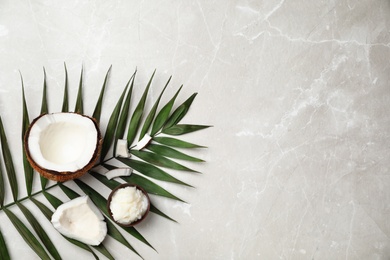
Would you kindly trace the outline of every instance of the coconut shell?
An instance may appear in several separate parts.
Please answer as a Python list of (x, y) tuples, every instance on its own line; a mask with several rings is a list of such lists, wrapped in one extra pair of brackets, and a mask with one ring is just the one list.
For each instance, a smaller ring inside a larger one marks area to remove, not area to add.
[(89, 163), (82, 168), (76, 171), (67, 171), (61, 172), (47, 169), (37, 164), (33, 159), (30, 153), (28, 142), (29, 135), (32, 128), (36, 121), (47, 114), (43, 114), (33, 120), (29, 126), (26, 132), (24, 139), (24, 147), (27, 159), (34, 170), (40, 173), (43, 177), (58, 182), (62, 182), (80, 177), (86, 173), (92, 168), (93, 168), (100, 156), (102, 146), (102, 142), (103, 142), (101, 133), (97, 122), (94, 118), (84, 115), (76, 113), (70, 112), (66, 112), (69, 113), (78, 114), (91, 120), (96, 128), (97, 134), (96, 147), (94, 152)]

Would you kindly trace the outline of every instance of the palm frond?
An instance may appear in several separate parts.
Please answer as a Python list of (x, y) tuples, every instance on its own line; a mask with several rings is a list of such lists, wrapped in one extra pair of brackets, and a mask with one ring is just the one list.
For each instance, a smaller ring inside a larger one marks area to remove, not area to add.
[(63, 102), (61, 111), (64, 112), (68, 112), (69, 110), (68, 86), (68, 73), (66, 65), (66, 63), (64, 63), (65, 76), (64, 91), (63, 98)]
[(164, 126), (163, 129), (166, 129), (171, 127), (179, 123), (182, 118), (186, 115), (191, 105), (197, 94), (198, 93), (194, 93), (183, 103), (174, 111)]
[(159, 180), (163, 181), (170, 182), (187, 186), (192, 187), (192, 186), (186, 183), (175, 178), (166, 172), (155, 166), (151, 164), (136, 160), (125, 158), (118, 158), (118, 160), (137, 171), (149, 177)]
[(157, 137), (153, 137), (153, 140), (161, 144), (168, 146), (179, 148), (205, 148), (207, 147), (203, 146), (187, 142), (176, 138), (168, 137), (161, 137), (155, 136)]
[(47, 200), (53, 207), (53, 208), (57, 209), (59, 206), (63, 204), (63, 202), (59, 199), (50, 193), (46, 191), (43, 191), (43, 194)]
[(4, 205), (5, 195), (5, 184), (3, 175), (2, 164), (0, 159), (0, 206), (2, 209)]
[(104, 82), (102, 86), (100, 94), (92, 116), (99, 124), (100, 120), (102, 109), (103, 99), (106, 87), (108, 80), (109, 75), (112, 67), (112, 65), (111, 65), (108, 70), (105, 77)]
[(26, 102), (24, 84), (21, 72), (20, 74), (22, 86), (22, 102), (23, 106), (22, 109), (23, 113), (22, 126), (22, 143), (23, 159), (23, 163), (25, 175), (25, 180), (27, 192), (28, 195), (31, 195), (32, 191), (33, 179), (34, 173), (33, 169), (29, 163), (27, 159), (26, 153), (24, 148), (23, 147), (23, 143), (25, 138), (25, 134), (28, 128), (29, 124), (30, 124), (28, 111)]
[(83, 67), (81, 68), (80, 77), (78, 91), (75, 107), (74, 112), (81, 114), (83, 114), (84, 110), (83, 99)]
[(40, 239), (47, 250), (52, 256), (55, 259), (62, 259), (53, 243), (47, 234), (34, 216), (22, 203), (17, 203), (17, 204), (19, 208), (30, 224)]
[[(42, 97), (41, 108), (40, 115), (45, 114), (49, 112), (47, 97), (47, 85), (46, 72), (45, 68), (43, 68), (44, 76), (44, 80)], [(40, 177), (41, 185), (42, 189), (45, 189), (48, 181), (47, 179), (41, 176)]]
[(10, 260), (10, 256), (8, 250), (7, 245), (6, 245), (4, 237), (0, 229), (0, 259), (6, 260)]
[(163, 128), (162, 133), (170, 135), (181, 135), (186, 134), (208, 128), (212, 126), (204, 125), (198, 125), (182, 124), (178, 124), (164, 129)]
[[(171, 77), (170, 77), (167, 82), (160, 94), (152, 108), (149, 113), (144, 122), (144, 124), (142, 128), (140, 133), (139, 140), (141, 140), (149, 129), (152, 123), (156, 113), (160, 100), (171, 79)], [(157, 122), (155, 121), (154, 121), (155, 123)]]
[(115, 259), (112, 255), (107, 249), (104, 245), (103, 243), (102, 243), (97, 246), (91, 246), (98, 251), (103, 255), (107, 257), (108, 259), (113, 260)]
[(46, 71), (44, 67), (43, 69), (44, 75), (44, 79), (43, 90), (41, 106), (41, 110), (40, 114), (44, 114), (48, 113), (49, 109), (48, 110), (47, 93), (47, 86)]
[(67, 197), (72, 200), (73, 199), (74, 199), (80, 196), (79, 194), (65, 185), (61, 183), (59, 183), (59, 185), (60, 189), (64, 192)]
[(177, 170), (193, 172), (198, 172), (196, 171), (191, 169), (167, 158), (159, 154), (150, 152), (144, 151), (131, 150), (131, 154), (132, 154), (146, 162), (150, 163), (154, 165)]
[(4, 162), (8, 178), (12, 193), (14, 201), (16, 201), (18, 197), (18, 186), (17, 182), (16, 175), (12, 158), (9, 148), (7, 138), (4, 129), (1, 117), (0, 118), (0, 135), (1, 145), (3, 157)]
[(140, 122), (143, 112), (146, 101), (146, 98), (152, 81), (155, 74), (155, 71), (154, 71), (148, 83), (140, 100), (138, 104), (133, 113), (133, 115), (131, 118), (127, 136), (127, 140), (129, 145), (131, 145), (135, 138)]
[(116, 154), (116, 147), (118, 139), (124, 138), (124, 134), (126, 127), (128, 119), (130, 105), (134, 82), (136, 71), (135, 71), (132, 76), (129, 80), (126, 86), (127, 89), (130, 83), (130, 89), (129, 89), (125, 99), (123, 107), (121, 111), (118, 124), (115, 133), (114, 145), (113, 150), (113, 155), (115, 158)]
[(156, 144), (149, 144), (147, 148), (148, 150), (152, 151), (157, 154), (171, 158), (172, 158), (189, 161), (198, 162), (204, 162), (204, 160), (193, 157), (183, 153), (170, 147)]
[[(110, 115), (104, 137), (100, 165), (112, 170), (118, 166), (109, 165), (111, 158), (117, 160), (134, 169), (133, 175), (111, 180), (102, 175), (91, 171), (91, 176), (112, 190), (122, 182), (139, 185), (148, 193), (181, 202), (187, 203), (152, 180), (157, 180), (192, 187), (191, 185), (173, 176), (167, 171), (171, 169), (188, 172), (197, 172), (173, 159), (192, 162), (204, 162), (202, 160), (179, 150), (190, 148), (205, 148), (201, 146), (171, 136), (182, 135), (208, 128), (208, 125), (178, 124), (187, 113), (197, 93), (195, 93), (173, 111), (174, 104), (182, 88), (182, 85), (169, 101), (159, 109), (160, 102), (164, 93), (170, 82), (171, 76), (162, 89), (150, 110), (146, 111), (148, 95), (156, 70), (151, 76), (133, 112), (130, 107), (135, 81), (136, 70), (127, 83)], [(42, 215), (49, 222), (53, 214), (52, 210), (35, 197), (41, 193), (54, 209), (64, 204), (59, 198), (48, 192), (49, 189), (59, 188), (71, 199), (81, 196), (73, 189), (62, 183), (53, 183), (49, 186), (46, 178), (41, 177), (41, 190), (32, 193), (34, 171), (27, 160), (25, 151), (23, 149), (23, 161), (27, 196), (22, 198), (18, 197), (19, 188), (15, 170), (3, 123), (0, 116), (0, 139), (2, 151), (2, 159), (0, 163), (4, 163), (9, 186), (5, 183), (1, 165), (0, 166), (0, 208), (26, 242), (41, 259), (50, 259), (49, 253), (54, 259), (60, 259), (60, 255), (53, 242), (38, 222)], [(153, 246), (146, 240), (138, 230), (133, 227), (120, 227), (110, 219), (106, 206), (107, 200), (87, 182), (77, 179), (73, 181), (93, 202), (101, 211), (105, 217), (108, 229), (108, 235), (142, 258), (122, 233), (125, 232), (155, 250)], [(141, 150), (129, 149), (130, 153), (139, 159), (122, 158), (115, 156), (116, 140), (126, 138), (130, 147), (137, 135), (140, 141), (148, 131), (154, 142), (147, 144), (145, 148)], [(76, 246), (89, 252), (98, 260), (95, 249), (108, 259), (114, 259), (104, 242), (97, 246), (90, 246), (73, 239), (62, 236), (68, 241)], [(92, 116), (99, 122), (103, 111), (103, 102), (112, 66), (109, 66)], [(23, 115), (21, 141), (25, 139), (25, 133), (30, 123), (23, 79), (20, 72), (22, 91), (22, 111)], [(81, 70), (74, 112), (84, 113), (83, 86), (83, 66)], [(62, 112), (69, 112), (69, 84), (67, 67), (64, 62), (65, 81), (62, 97)], [(43, 68), (44, 74), (41, 108), (40, 114), (49, 113), (47, 94), (47, 78), (45, 68)], [(0, 230), (0, 253), (1, 259), (9, 259), (6, 242)], [(171, 221), (177, 222), (159, 209), (152, 201), (150, 211)], [(29, 200), (40, 210), (41, 215), (35, 215), (21, 202)], [(22, 220), (13, 213), (10, 208), (15, 205), (22, 212), (29, 225), (24, 224)], [(14, 202), (4, 205), (5, 195), (8, 188), (10, 188)], [(112, 157), (104, 160), (112, 146), (114, 152)]]
[(117, 126), (120, 113), (123, 101), (124, 98), (127, 90), (127, 84), (121, 95), (109, 119), (106, 132), (104, 136), (103, 141), (101, 153), (101, 160), (103, 161), (109, 150), (112, 144), (114, 137), (115, 131)]
[(185, 201), (174, 195), (152, 181), (142, 176), (135, 173), (134, 173), (130, 176), (121, 177), (121, 178), (128, 183), (138, 185), (144, 188), (148, 193), (156, 195), (175, 200), (186, 203)]
[(3, 208), (3, 210), (14, 226), (18, 231), (20, 233), (22, 237), (25, 241), (34, 251), (41, 259), (46, 259), (50, 260), (50, 258), (40, 242), (39, 242), (33, 234), (17, 216), (8, 209), (7, 208)]
[(151, 133), (151, 136), (153, 136), (163, 127), (167, 120), (169, 116), (174, 103), (176, 99), (182, 88), (182, 85), (171, 99), (159, 112), (154, 122)]

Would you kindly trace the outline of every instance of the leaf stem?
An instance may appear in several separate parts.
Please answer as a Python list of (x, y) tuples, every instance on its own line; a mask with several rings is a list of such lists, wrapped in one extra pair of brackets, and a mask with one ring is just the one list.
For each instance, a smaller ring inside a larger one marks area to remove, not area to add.
[[(58, 182), (54, 184), (41, 190), (31, 194), (32, 195), (26, 196), (18, 200), (8, 204), (1, 207), (0, 206), (0, 210), (3, 210), (4, 208), (8, 208), (30, 198), (42, 193), (46, 191), (59, 185), (60, 183), (58, 183)], [(103, 164), (108, 161), (114, 158), (115, 157), (111, 157), (100, 163), (95, 166)]]
[(59, 183), (55, 183), (57, 184), (53, 184), (53, 185), (41, 190), (31, 194), (31, 195), (24, 197), (18, 200), (3, 206), (3, 207), (0, 208), (0, 210), (3, 210), (4, 208), (8, 208), (32, 197), (34, 197), (34, 196), (44, 192), (59, 185)]

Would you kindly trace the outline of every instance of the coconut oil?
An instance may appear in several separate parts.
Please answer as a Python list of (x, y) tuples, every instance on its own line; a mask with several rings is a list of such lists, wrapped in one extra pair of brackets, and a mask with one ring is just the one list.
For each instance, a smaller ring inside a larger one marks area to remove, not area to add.
[(129, 224), (142, 218), (147, 210), (148, 206), (148, 201), (147, 197), (143, 193), (143, 192), (135, 187), (125, 187), (119, 189), (113, 194), (110, 205), (110, 209), (113, 217), (116, 222), (123, 224)]

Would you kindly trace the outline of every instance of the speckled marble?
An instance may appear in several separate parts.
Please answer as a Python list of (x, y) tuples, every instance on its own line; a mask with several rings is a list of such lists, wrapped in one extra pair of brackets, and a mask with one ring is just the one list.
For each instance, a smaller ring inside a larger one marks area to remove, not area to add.
[[(85, 67), (85, 113), (92, 113), (106, 70), (113, 65), (109, 86), (112, 95), (105, 100), (105, 108), (111, 109), (126, 82), (137, 66), (138, 70), (136, 96), (140, 96), (144, 85), (156, 67), (157, 71), (150, 98), (154, 101), (169, 75), (173, 75), (172, 88), (167, 90), (166, 101), (182, 83), (184, 88), (180, 96), (181, 101), (194, 92), (199, 93), (185, 121), (190, 123), (211, 124), (213, 128), (189, 135), (187, 139), (210, 147), (194, 153), (208, 162), (195, 166), (203, 175), (173, 174), (194, 185), (194, 189), (162, 184), (170, 191), (189, 202), (185, 204), (153, 197), (157, 205), (181, 224), (176, 224), (152, 215), (138, 229), (154, 247), (155, 251), (128, 236), (130, 242), (145, 259), (390, 259), (390, 247), (390, 2), (386, 0), (334, 1), (313, 0), (203, 1), (20, 1), (2, 0), (0, 5), (0, 113), (7, 131), (21, 185), (21, 196), (25, 195), (21, 159), (20, 137), (21, 121), (21, 96), (19, 70), (23, 73), (31, 118), (39, 113), (44, 65), (48, 79), (51, 112), (60, 111), (64, 76), (63, 61), (69, 66), (71, 107), (75, 99), (81, 65)], [(37, 259), (35, 255), (14, 230), (1, 212), (1, 228), (14, 259)], [(64, 259), (93, 259), (90, 254), (72, 247), (55, 232), (49, 234), (57, 243)], [(109, 238), (104, 242), (117, 259), (135, 258), (135, 254)], [(39, 218), (43, 226), (50, 230), (50, 224), (43, 218)], [(33, 212), (37, 209), (30, 203), (25, 203)], [(109, 118), (105, 113), (103, 122)]]

